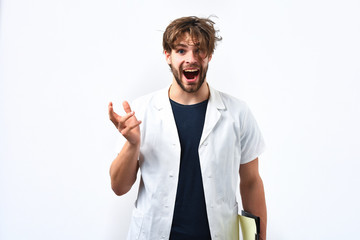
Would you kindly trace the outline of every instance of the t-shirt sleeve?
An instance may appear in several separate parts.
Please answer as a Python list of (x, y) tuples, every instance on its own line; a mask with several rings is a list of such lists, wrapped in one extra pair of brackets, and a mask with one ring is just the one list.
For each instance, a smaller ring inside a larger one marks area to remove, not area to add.
[(242, 124), (240, 142), (241, 140), (241, 164), (247, 163), (257, 158), (260, 154), (264, 152), (265, 148), (265, 143), (263, 137), (256, 121), (250, 109), (246, 106), (243, 117), (243, 121)]

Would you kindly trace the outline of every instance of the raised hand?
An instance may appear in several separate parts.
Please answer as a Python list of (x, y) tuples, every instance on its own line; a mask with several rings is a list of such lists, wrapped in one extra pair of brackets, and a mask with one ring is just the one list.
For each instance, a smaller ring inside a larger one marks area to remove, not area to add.
[(139, 125), (142, 123), (136, 119), (135, 114), (131, 109), (129, 103), (126, 101), (123, 102), (123, 107), (126, 113), (123, 117), (114, 112), (112, 102), (109, 103), (108, 107), (109, 117), (112, 122), (118, 130), (131, 144), (138, 145), (140, 142), (140, 130)]

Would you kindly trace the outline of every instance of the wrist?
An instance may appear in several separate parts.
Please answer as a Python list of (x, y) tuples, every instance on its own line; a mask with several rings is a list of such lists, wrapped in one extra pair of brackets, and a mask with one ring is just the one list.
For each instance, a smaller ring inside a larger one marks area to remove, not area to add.
[(139, 150), (140, 148), (140, 142), (130, 142), (129, 139), (126, 143), (128, 149), (131, 150)]

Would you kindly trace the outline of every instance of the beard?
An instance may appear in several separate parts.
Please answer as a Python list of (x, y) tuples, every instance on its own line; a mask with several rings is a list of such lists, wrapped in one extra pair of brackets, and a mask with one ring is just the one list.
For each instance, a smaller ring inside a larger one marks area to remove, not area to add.
[(183, 66), (181, 65), (179, 69), (180, 70), (175, 69), (171, 64), (169, 64), (170, 68), (177, 83), (180, 86), (182, 90), (188, 93), (194, 93), (198, 91), (201, 87), (204, 82), (205, 81), (208, 68), (208, 64), (205, 69), (201, 66), (200, 67), (197, 65), (192, 65), (189, 67), (199, 67), (199, 77), (198, 81), (194, 82), (195, 83), (185, 85), (181, 80), (181, 76), (183, 72)]

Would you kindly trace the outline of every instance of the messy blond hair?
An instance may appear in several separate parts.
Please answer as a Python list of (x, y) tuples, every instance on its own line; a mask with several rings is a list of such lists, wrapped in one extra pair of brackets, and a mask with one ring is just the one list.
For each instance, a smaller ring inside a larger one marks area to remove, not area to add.
[(166, 29), (163, 35), (163, 49), (170, 53), (171, 49), (175, 49), (175, 46), (185, 33), (188, 33), (193, 42), (199, 45), (199, 48), (204, 51), (208, 55), (212, 55), (215, 49), (216, 43), (222, 40), (221, 36), (217, 36), (217, 30), (215, 30), (214, 25), (215, 23), (209, 18), (201, 18), (194, 16), (185, 17), (179, 18), (171, 22)]

